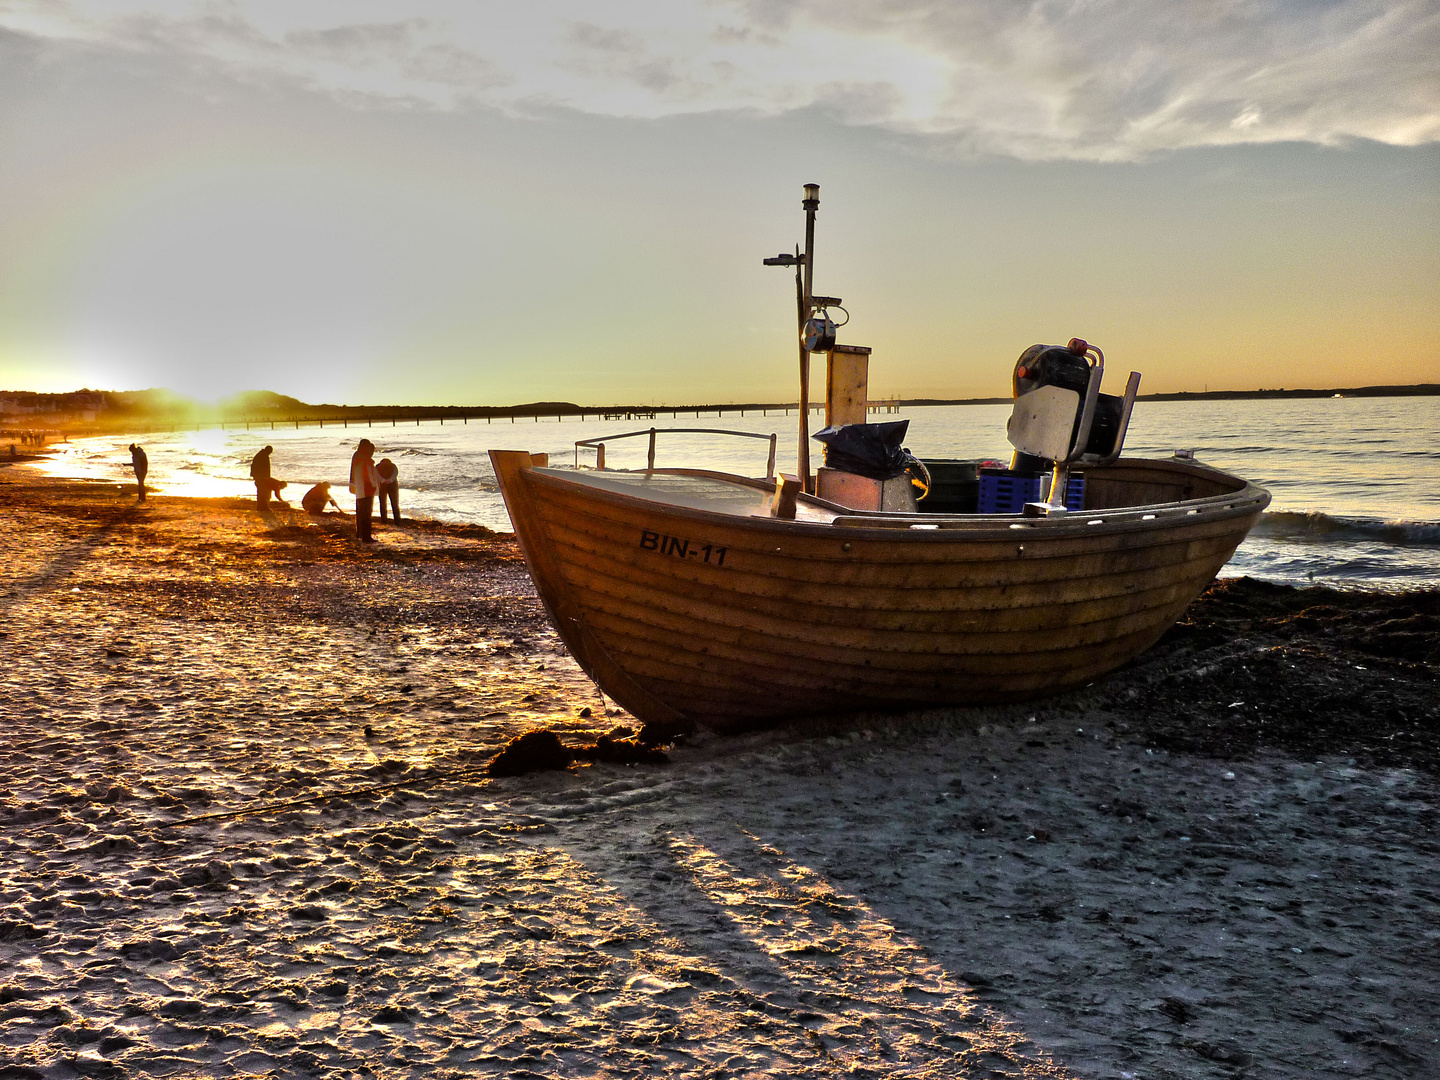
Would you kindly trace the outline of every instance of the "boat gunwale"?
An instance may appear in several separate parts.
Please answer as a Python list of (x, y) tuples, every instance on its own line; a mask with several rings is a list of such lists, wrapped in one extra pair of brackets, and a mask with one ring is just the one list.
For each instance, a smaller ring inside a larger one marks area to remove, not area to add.
[[(1270, 501), (1269, 492), (1253, 483), (1201, 463), (1163, 459), (1126, 458), (1123, 464), (1157, 466), (1168, 472), (1239, 484), (1238, 490), (1204, 497), (1031, 518), (1015, 514), (919, 514), (884, 512), (864, 513), (807, 495), (798, 496), (807, 505), (838, 514), (832, 522), (781, 519), (758, 514), (744, 515), (674, 503), (579, 482), (554, 467), (524, 469), (526, 482), (583, 491), (585, 497), (693, 520), (726, 522), (736, 527), (814, 538), (848, 536), (919, 543), (1012, 542), (1021, 534), (1039, 539), (1069, 539), (1119, 532), (1154, 531), (1244, 517), (1263, 511)], [(628, 475), (677, 475), (716, 479), (770, 494), (774, 488), (761, 480), (713, 470), (668, 468), (664, 469), (625, 471)]]

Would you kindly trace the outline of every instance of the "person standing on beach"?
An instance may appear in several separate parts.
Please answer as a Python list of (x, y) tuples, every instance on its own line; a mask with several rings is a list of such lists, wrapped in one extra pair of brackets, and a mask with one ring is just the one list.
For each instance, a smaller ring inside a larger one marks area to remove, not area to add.
[(350, 491), (355, 495), (357, 539), (364, 543), (375, 543), (371, 532), (374, 497), (379, 489), (379, 478), (373, 459), (374, 445), (367, 439), (361, 439), (352, 458), (350, 480)]
[(274, 448), (267, 444), (253, 457), (250, 467), (250, 475), (256, 486), (257, 507), (262, 511), (267, 510), (271, 493), (274, 489), (271, 477), (271, 464), (270, 459)]
[(398, 468), (388, 457), (380, 461), (376, 467), (380, 482), (378, 490), (379, 504), (379, 512), (382, 522), (387, 520), (387, 498), (392, 509), (395, 523), (400, 523), (400, 514), (398, 506)]
[(146, 502), (146, 487), (145, 482), (148, 471), (148, 457), (145, 451), (137, 444), (132, 443), (128, 446), (132, 457), (132, 466), (136, 477), (138, 490), (138, 497), (137, 502)]

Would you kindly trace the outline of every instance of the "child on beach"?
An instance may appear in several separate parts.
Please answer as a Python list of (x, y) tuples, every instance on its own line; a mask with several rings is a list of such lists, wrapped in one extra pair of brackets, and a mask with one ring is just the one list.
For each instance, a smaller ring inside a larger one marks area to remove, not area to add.
[(301, 503), (304, 510), (313, 515), (317, 516), (323, 514), (327, 503), (332, 506), (343, 515), (343, 511), (330, 494), (331, 485), (327, 482), (321, 482), (309, 489), (302, 498)]
[(400, 523), (400, 513), (398, 507), (398, 468), (388, 457), (380, 461), (376, 467), (380, 483), (378, 488), (379, 510), (381, 521), (387, 520), (387, 498), (393, 511), (393, 518), (396, 523)]

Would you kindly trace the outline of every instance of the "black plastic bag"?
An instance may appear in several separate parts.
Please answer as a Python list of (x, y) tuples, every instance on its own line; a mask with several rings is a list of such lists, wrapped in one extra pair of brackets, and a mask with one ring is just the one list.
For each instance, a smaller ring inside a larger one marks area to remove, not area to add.
[(908, 456), (902, 446), (908, 427), (908, 420), (877, 424), (855, 424), (827, 427), (815, 433), (813, 437), (825, 444), (825, 463), (827, 467), (879, 480), (890, 480), (906, 473)]

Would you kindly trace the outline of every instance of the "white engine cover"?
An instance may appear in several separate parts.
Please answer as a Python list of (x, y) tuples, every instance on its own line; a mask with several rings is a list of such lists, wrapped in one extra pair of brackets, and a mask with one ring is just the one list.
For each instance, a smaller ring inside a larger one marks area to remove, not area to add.
[(1007, 426), (1008, 441), (1020, 452), (1052, 461), (1062, 461), (1069, 455), (1074, 428), (1081, 404), (1081, 395), (1075, 391), (1047, 384), (1024, 394), (1017, 399)]

